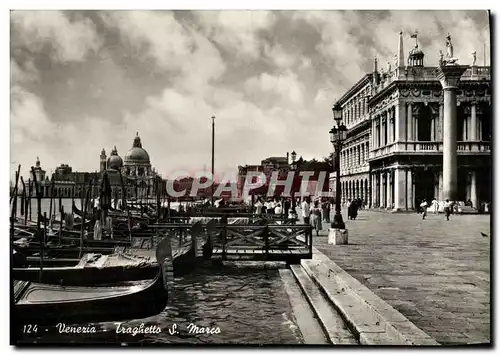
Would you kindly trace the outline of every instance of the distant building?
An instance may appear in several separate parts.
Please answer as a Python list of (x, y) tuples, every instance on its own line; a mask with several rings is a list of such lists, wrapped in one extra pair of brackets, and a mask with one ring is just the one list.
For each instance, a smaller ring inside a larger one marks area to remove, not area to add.
[(159, 175), (151, 165), (149, 154), (142, 146), (141, 140), (137, 132), (132, 145), (125, 155), (123, 159), (119, 156), (115, 145), (110, 155), (106, 160), (106, 153), (104, 149), (101, 151), (100, 160), (100, 173), (107, 172), (108, 178), (114, 195), (117, 197), (122, 197), (122, 189), (125, 189), (128, 198), (133, 197), (135, 198), (156, 197), (157, 191), (164, 196), (165, 190), (165, 184)]
[[(36, 179), (39, 191), (42, 197), (48, 196), (50, 189), (50, 181), (48, 181), (48, 177), (46, 175), (46, 171), (42, 169), (39, 157), (38, 156), (34, 169), (34, 175), (32, 170), (30, 173), (30, 178), (28, 182), (25, 182), (27, 192), (28, 190), (30, 181), (34, 182), (36, 177)], [(32, 196), (36, 196), (36, 188), (34, 185), (32, 188)]]
[[(48, 179), (38, 160), (35, 169), (35, 173), (42, 189), (42, 197), (51, 197), (49, 196), (68, 198), (73, 196), (77, 198), (83, 198), (90, 185), (92, 188), (91, 197), (99, 197), (102, 174), (106, 171), (111, 185), (113, 197), (122, 197), (123, 187), (126, 192), (127, 198), (143, 198), (147, 196), (154, 198), (158, 190), (163, 197), (166, 192), (166, 183), (151, 165), (149, 155), (142, 145), (140, 138), (137, 133), (130, 150), (125, 154), (124, 161), (118, 154), (116, 147), (112, 149), (110, 156), (106, 157), (105, 149), (101, 150), (99, 171), (93, 172), (74, 172), (69, 164), (60, 164), (52, 175), (52, 181)], [(52, 195), (52, 186), (55, 190)]]
[[(260, 165), (252, 165), (238, 166), (238, 175), (237, 186), (239, 197), (243, 196), (249, 192), (244, 191), (246, 178), (249, 172), (260, 172), (264, 173), (266, 180), (265, 184), (261, 187), (252, 190), (251, 193), (255, 195), (267, 195), (273, 173), (277, 172), (278, 181), (286, 181), (289, 171), (295, 171), (294, 177), (290, 192), (292, 196), (298, 194), (301, 190), (303, 179), (300, 173), (307, 171), (313, 174), (309, 178), (307, 190), (310, 194), (314, 195), (316, 191), (329, 192), (329, 187), (328, 176), (332, 168), (328, 162), (320, 162), (315, 160), (307, 161), (301, 157), (295, 161), (296, 152), (292, 152), (292, 162), (289, 158), (290, 156), (288, 152), (286, 157), (272, 157), (262, 160)], [(282, 195), (286, 187), (278, 184), (274, 189), (274, 196), (277, 197)], [(318, 188), (318, 183), (324, 184)], [(258, 181), (251, 181), (252, 184)]]

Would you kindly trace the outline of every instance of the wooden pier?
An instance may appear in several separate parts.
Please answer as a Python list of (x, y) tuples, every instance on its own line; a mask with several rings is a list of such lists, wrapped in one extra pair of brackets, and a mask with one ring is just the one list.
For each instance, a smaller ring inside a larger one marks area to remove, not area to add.
[(306, 224), (284, 225), (277, 224), (260, 226), (252, 225), (236, 225), (220, 224), (215, 226), (215, 231), (211, 237), (213, 248), (213, 253), (212, 258), (223, 260), (262, 261), (283, 261), (291, 264), (300, 263), (300, 259), (312, 259), (312, 227)]

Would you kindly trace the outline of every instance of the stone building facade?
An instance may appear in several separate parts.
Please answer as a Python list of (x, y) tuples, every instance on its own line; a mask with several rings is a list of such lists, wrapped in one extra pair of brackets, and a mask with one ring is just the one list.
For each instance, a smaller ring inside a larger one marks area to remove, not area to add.
[(373, 72), (365, 76), (339, 100), (344, 110), (344, 121), (348, 129), (348, 136), (341, 154), (341, 175), (342, 199), (362, 198), (369, 207), (396, 210), (412, 210), (424, 199), (443, 200), (443, 131), (448, 128), (448, 134), (457, 134), (457, 162), (458, 168), (456, 201), (471, 201), (476, 209), (481, 201), (490, 201), (492, 180), (490, 139), (492, 130), (491, 88), (490, 68), (477, 66), (473, 63), (461, 76), (456, 89), (456, 107), (447, 109), (456, 109), (457, 132), (450, 132), (450, 127), (445, 128), (443, 120), (444, 102), (438, 67), (424, 67), (424, 52), (419, 47), (415, 34), (415, 47), (408, 53), (408, 59), (405, 64), (402, 33), (399, 33), (398, 53), (395, 57), (394, 69), (389, 62), (386, 70), (379, 70), (376, 59)]

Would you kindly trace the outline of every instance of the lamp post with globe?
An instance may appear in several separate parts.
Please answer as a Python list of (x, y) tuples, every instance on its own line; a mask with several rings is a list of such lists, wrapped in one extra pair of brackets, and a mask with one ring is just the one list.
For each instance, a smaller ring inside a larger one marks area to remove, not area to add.
[(335, 214), (331, 226), (332, 229), (345, 229), (345, 224), (342, 217), (341, 210), (341, 194), (340, 171), (340, 153), (347, 134), (347, 129), (345, 125), (341, 123), (342, 119), (342, 109), (341, 105), (337, 103), (332, 109), (333, 113), (333, 117), (336, 122), (337, 126), (332, 128), (330, 131), (330, 141), (334, 148), (334, 170), (336, 174), (335, 205)]

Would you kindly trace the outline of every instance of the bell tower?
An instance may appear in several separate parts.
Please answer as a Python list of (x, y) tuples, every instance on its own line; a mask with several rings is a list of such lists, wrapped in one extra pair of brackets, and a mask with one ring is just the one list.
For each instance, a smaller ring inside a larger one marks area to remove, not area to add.
[(106, 170), (106, 153), (104, 147), (101, 152), (100, 159), (100, 172), (102, 172)]

